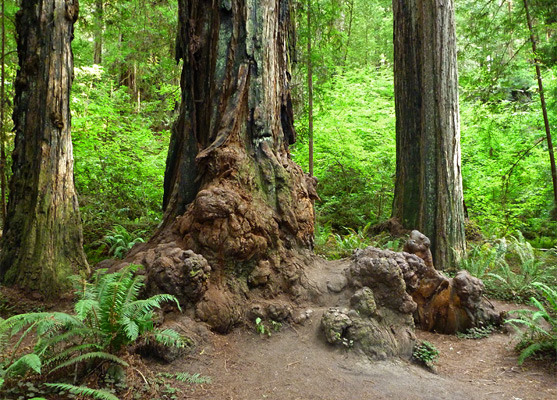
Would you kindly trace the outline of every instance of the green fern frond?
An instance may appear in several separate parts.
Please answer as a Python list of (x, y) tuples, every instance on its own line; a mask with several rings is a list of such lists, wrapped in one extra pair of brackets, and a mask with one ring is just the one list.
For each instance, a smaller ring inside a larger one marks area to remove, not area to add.
[(126, 336), (128, 340), (132, 342), (136, 340), (138, 337), (140, 333), (140, 331), (138, 323), (134, 321), (127, 317), (123, 317), (121, 321), (122, 321), (123, 328)]
[(51, 324), (60, 326), (67, 325), (69, 326), (74, 325), (80, 325), (81, 323), (78, 319), (68, 314), (57, 312), (52, 313), (46, 312), (40, 312), (36, 313), (28, 313), (15, 315), (7, 319), (0, 322), (0, 334), (6, 333), (10, 331), (9, 335), (13, 336), (26, 327), (35, 323), (43, 323), (45, 327)]
[(45, 383), (46, 386), (51, 387), (57, 389), (61, 391), (66, 391), (71, 393), (71, 394), (90, 397), (101, 400), (120, 400), (116, 396), (109, 392), (104, 390), (94, 389), (89, 388), (85, 386), (77, 386), (69, 384), (61, 383)]
[(156, 328), (152, 333), (155, 341), (165, 346), (170, 347), (177, 347), (182, 348), (187, 346), (187, 342), (181, 334), (172, 329), (167, 329), (161, 330)]
[(534, 282), (532, 285), (540, 290), (543, 294), (548, 303), (550, 304), (553, 310), (553, 311), (557, 312), (557, 290), (554, 289), (545, 284), (538, 282)]
[(157, 294), (147, 299), (137, 300), (129, 304), (125, 311), (126, 315), (133, 319), (140, 316), (145, 315), (151, 312), (155, 309), (160, 309), (163, 303), (174, 303), (181, 312), (181, 308), (179, 302), (175, 296), (168, 294)]
[(44, 365), (50, 365), (55, 363), (66, 358), (74, 353), (92, 349), (97, 351), (102, 349), (102, 346), (96, 343), (85, 343), (87, 344), (82, 344), (74, 346), (69, 347), (60, 352), (55, 354), (53, 357), (49, 358), (44, 361)]
[(74, 311), (80, 320), (85, 320), (93, 310), (99, 310), (99, 302), (95, 299), (88, 299), (82, 299), (77, 302), (74, 307)]
[(167, 378), (174, 379), (183, 382), (192, 384), (196, 384), (211, 383), (212, 381), (211, 377), (203, 376), (198, 373), (192, 374), (185, 372), (180, 372), (176, 373), (161, 373), (157, 375)]
[(40, 354), (44, 353), (48, 348), (54, 348), (56, 344), (67, 342), (74, 338), (79, 338), (83, 340), (85, 338), (100, 338), (103, 336), (103, 332), (95, 328), (83, 327), (70, 329), (66, 332), (60, 333), (51, 337), (47, 338), (41, 338), (37, 343), (35, 347), (35, 353)]
[(33, 370), (35, 372), (39, 374), (41, 373), (41, 366), (42, 366), (40, 358), (35, 354), (25, 354), (12, 363), (5, 371), (5, 376), (13, 376), (22, 375), (29, 370)]
[(112, 354), (105, 352), (92, 352), (86, 353), (75, 357), (59, 365), (50, 371), (52, 372), (59, 369), (82, 362), (94, 359), (100, 359), (109, 361), (125, 366), (129, 366), (127, 362), (116, 356)]
[(136, 275), (130, 283), (125, 287), (125, 292), (121, 295), (123, 295), (122, 302), (122, 306), (125, 307), (130, 304), (137, 300), (137, 298), (142, 287), (143, 286), (144, 276)]
[(521, 351), (521, 352), (518, 359), (518, 365), (522, 365), (526, 358), (527, 358), (533, 355), (538, 352), (546, 349), (549, 347), (547, 342), (535, 342), (530, 345)]

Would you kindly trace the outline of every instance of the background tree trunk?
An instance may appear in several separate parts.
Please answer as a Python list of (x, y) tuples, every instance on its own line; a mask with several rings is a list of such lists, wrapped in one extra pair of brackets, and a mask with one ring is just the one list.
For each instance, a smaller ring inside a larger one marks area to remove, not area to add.
[(533, 53), (539, 92), (545, 131), (548, 147), (553, 188), (554, 206), (551, 215), (553, 220), (557, 220), (557, 170), (551, 133), (545, 98), (544, 88), (539, 59), (537, 53), (537, 41), (530, 14), (527, 0), (523, 0), (528, 28), (530, 33), (530, 40), (532, 47), (532, 51)]
[[(177, 59), (185, 60), (181, 80), (182, 100), (180, 115), (173, 129), (167, 162), (164, 186), (164, 220), (160, 230), (146, 247), (169, 243), (183, 249), (190, 249), (206, 258), (212, 269), (207, 291), (197, 308), (197, 316), (210, 322), (216, 330), (227, 331), (239, 314), (237, 308), (256, 289), (270, 296), (285, 292), (297, 295), (301, 292), (302, 269), (295, 256), (301, 249), (311, 247), (313, 242), (313, 211), (310, 193), (315, 193), (302, 171), (290, 158), (288, 147), (295, 139), (290, 91), (290, 43), (294, 39), (290, 19), (290, 4), (288, 0), (235, 0), (220, 2), (179, 0), (179, 32), (177, 40)], [(158, 250), (150, 256), (139, 255), (134, 259), (150, 267), (167, 262), (176, 251)], [(181, 285), (189, 285), (186, 278)]]
[(94, 30), (94, 45), (93, 52), (94, 64), (102, 65), (103, 44), (104, 22), (104, 0), (95, 0), (95, 9), (93, 17), (95, 27)]
[(15, 145), (6, 224), (1, 242), (0, 277), (3, 282), (17, 285), (25, 289), (40, 290), (43, 294), (52, 296), (64, 288), (64, 278), (88, 267), (83, 250), (81, 223), (73, 176), (73, 161), (70, 125), (69, 97), (73, 73), (73, 57), (71, 47), (73, 35), (73, 26), (78, 16), (78, 0), (22, 1), (22, 7), (15, 18), (18, 37), (19, 70), (17, 74), (14, 115), (15, 133)]
[(453, 1), (393, 0), (394, 18), (396, 133), (397, 154), (395, 192), (393, 215), (408, 229), (418, 229), (431, 239), (433, 257), (436, 267), (443, 269), (455, 266), (456, 259), (465, 249), (463, 221), (463, 199), (460, 163), (460, 139), (454, 10)]

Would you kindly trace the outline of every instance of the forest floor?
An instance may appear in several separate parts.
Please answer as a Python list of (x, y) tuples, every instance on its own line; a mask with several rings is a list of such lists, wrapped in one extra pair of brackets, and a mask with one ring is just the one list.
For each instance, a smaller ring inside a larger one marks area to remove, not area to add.
[[(296, 400), (385, 399), (512, 399), (516, 400), (557, 399), (557, 366), (550, 362), (528, 360), (520, 367), (517, 362), (517, 353), (513, 350), (518, 337), (512, 333), (496, 332), (483, 339), (461, 339), (456, 336), (416, 331), (418, 339), (432, 342), (441, 353), (434, 372), (405, 360), (371, 361), (365, 356), (352, 349), (335, 347), (327, 344), (319, 328), (322, 313), (335, 304), (327, 303), (332, 299), (325, 299), (327, 304), (307, 303), (301, 310), (312, 310), (311, 317), (302, 325), (283, 324), (278, 332), (272, 331), (270, 336), (257, 334), (254, 325), (238, 329), (227, 335), (214, 334), (200, 324), (197, 330), (197, 344), (189, 354), (167, 364), (149, 358), (137, 366), (144, 372), (137, 375), (138, 381), (148, 381), (159, 373), (186, 372), (212, 378), (210, 383), (190, 384), (173, 381), (159, 399), (178, 399), (252, 400), (265, 399)], [(327, 284), (342, 272), (347, 262), (321, 262), (308, 272), (309, 278)], [(13, 303), (15, 312), (29, 312), (42, 301), (30, 299)], [(498, 311), (526, 308), (521, 305), (492, 301)], [(71, 299), (65, 299), (52, 307), (66, 311), (71, 309)], [(2, 288), (4, 298), (18, 298), (6, 288)], [(124, 398), (144, 398), (138, 392)], [(191, 325), (191, 320), (183, 319), (182, 323)], [(178, 316), (176, 323), (181, 323)]]
[[(518, 366), (513, 337), (504, 333), (495, 333), (484, 339), (460, 339), (454, 336), (417, 331), (418, 338), (433, 343), (441, 353), (434, 373), (404, 360), (372, 361), (349, 349), (334, 348), (326, 343), (319, 330), (320, 310), (316, 310), (311, 320), (303, 326), (283, 326), (281, 331), (268, 336), (261, 336), (252, 329), (237, 330), (226, 336), (210, 334), (210, 339), (192, 355), (165, 365), (153, 361), (148, 364), (153, 371), (176, 373), (180, 372), (199, 373), (212, 379), (210, 384), (182, 385), (177, 399), (210, 399), (243, 400), (268, 399), (295, 400), (380, 399), (547, 399), (557, 399), (557, 378), (555, 364), (527, 360), (522, 366)], [(509, 305), (499, 304), (508, 309)]]
[[(307, 303), (306, 308), (312, 310), (311, 318), (303, 325), (283, 325), (279, 332), (271, 332), (271, 336), (255, 333), (255, 326), (237, 330), (225, 336), (206, 332), (204, 341), (193, 354), (165, 365), (151, 361), (147, 364), (153, 371), (174, 373), (179, 372), (198, 373), (213, 379), (210, 384), (182, 385), (175, 399), (206, 399), (241, 400), (271, 399), (290, 400), (387, 399), (517, 399), (557, 399), (557, 366), (551, 362), (528, 360), (520, 367), (517, 362), (517, 354), (514, 349), (517, 339), (516, 334), (497, 332), (483, 339), (461, 339), (456, 336), (416, 331), (418, 339), (432, 342), (440, 352), (434, 373), (406, 360), (373, 361), (351, 349), (334, 347), (327, 344), (319, 328), (320, 315), (329, 307)], [(346, 264), (342, 262), (323, 262), (308, 275), (318, 279), (333, 279)], [(525, 306), (493, 301), (497, 311), (525, 308)]]

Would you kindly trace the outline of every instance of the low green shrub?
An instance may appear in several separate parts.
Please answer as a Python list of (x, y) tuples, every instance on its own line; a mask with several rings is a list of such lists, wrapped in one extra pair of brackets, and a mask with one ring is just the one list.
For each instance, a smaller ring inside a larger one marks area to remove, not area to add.
[(557, 267), (549, 253), (545, 255), (533, 249), (531, 244), (526, 241), (522, 235), (519, 234), (515, 237), (499, 239), (479, 245), (472, 245), (466, 258), (462, 260), (460, 267), (467, 270), (473, 275), (483, 280), (486, 287), (487, 294), (496, 298), (521, 302), (525, 302), (533, 296), (539, 299), (543, 299), (543, 294), (533, 283), (539, 282), (552, 286), (557, 282)]
[(420, 341), (415, 345), (412, 356), (414, 360), (424, 365), (431, 369), (439, 357), (440, 352), (435, 345), (427, 341)]
[(130, 233), (126, 228), (121, 225), (114, 225), (111, 231), (105, 236), (103, 241), (108, 249), (108, 253), (114, 257), (120, 259), (124, 258), (127, 253), (135, 244), (144, 243), (144, 239), (140, 235), (146, 233), (141, 231)]
[[(544, 295), (545, 305), (540, 301), (532, 296), (531, 303), (535, 308), (535, 310), (524, 309), (510, 312), (517, 317), (505, 321), (511, 324), (521, 332), (521, 340), (517, 347), (520, 352), (518, 360), (519, 364), (523, 363), (525, 359), (534, 355), (546, 353), (554, 357), (557, 355), (557, 291), (553, 288), (541, 283), (536, 282), (532, 284), (539, 289)], [(525, 327), (526, 331), (520, 331), (519, 327)]]
[[(119, 272), (107, 274), (102, 271), (97, 272), (92, 283), (81, 281), (77, 293), (80, 299), (75, 305), (74, 314), (59, 312), (43, 312), (19, 314), (0, 321), (0, 350), (5, 356), (0, 363), (0, 387), (10, 379), (19, 377), (29, 372), (39, 374), (48, 379), (52, 376), (72, 376), (75, 384), (85, 371), (91, 371), (101, 364), (114, 364), (127, 367), (128, 363), (122, 358), (125, 346), (135, 343), (142, 336), (146, 341), (153, 340), (167, 346), (183, 347), (187, 343), (175, 330), (155, 328), (153, 321), (153, 311), (166, 302), (173, 302), (180, 309), (177, 299), (167, 294), (159, 294), (146, 299), (137, 299), (143, 284), (144, 276), (135, 274), (140, 266), (130, 265)], [(64, 383), (54, 383), (49, 387), (67, 390), (73, 393), (83, 394), (102, 399), (109, 398), (100, 392), (96, 394), (91, 389), (80, 387), (71, 388)], [(22, 345), (30, 340), (34, 343), (30, 352), (25, 352)], [(8, 344), (13, 344), (13, 350), (7, 352)]]

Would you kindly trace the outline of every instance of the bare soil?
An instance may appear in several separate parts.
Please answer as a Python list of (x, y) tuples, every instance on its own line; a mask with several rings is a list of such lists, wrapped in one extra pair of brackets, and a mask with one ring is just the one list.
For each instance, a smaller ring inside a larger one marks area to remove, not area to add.
[[(283, 326), (279, 332), (273, 332), (270, 337), (257, 334), (254, 329), (242, 329), (225, 336), (209, 334), (208, 342), (191, 355), (167, 365), (151, 362), (148, 366), (155, 371), (199, 373), (212, 378), (212, 383), (182, 386), (178, 399), (293, 399), (324, 399), (525, 399), (557, 399), (557, 380), (555, 364), (529, 361), (518, 367), (514, 344), (515, 336), (499, 332), (478, 340), (418, 331), (417, 338), (434, 343), (441, 353), (434, 373), (406, 360), (372, 361), (348, 348), (334, 348), (324, 342), (319, 329), (319, 320), (324, 308), (315, 309), (311, 318), (304, 326)], [(508, 310), (514, 306), (498, 302), (497, 308)]]
[[(516, 334), (499, 332), (482, 339), (460, 339), (456, 336), (416, 331), (418, 339), (432, 342), (441, 351), (434, 373), (407, 360), (371, 361), (353, 349), (328, 345), (320, 332), (319, 324), (322, 313), (335, 304), (335, 295), (329, 295), (303, 306), (301, 310), (311, 310), (311, 317), (302, 325), (282, 325), (279, 332), (272, 331), (270, 336), (256, 334), (254, 325), (239, 329), (225, 336), (212, 333), (200, 325), (197, 331), (198, 343), (192, 353), (169, 364), (147, 359), (136, 368), (138, 384), (155, 381), (158, 372), (180, 372), (197, 373), (211, 378), (211, 383), (197, 384), (171, 383), (171, 390), (157, 398), (166, 399), (200, 399), (245, 400), (268, 399), (292, 400), (385, 399), (510, 399), (514, 400), (557, 399), (557, 369), (555, 363), (529, 360), (519, 367), (514, 349), (517, 339)], [(63, 299), (51, 304), (38, 297), (26, 299), (19, 294), (2, 287), (2, 294), (5, 300), (1, 308), (9, 307), (11, 312), (28, 312), (34, 309), (71, 309), (71, 299)], [(308, 276), (316, 287), (336, 286), (347, 261), (334, 263), (324, 262), (308, 270)], [(526, 307), (494, 301), (497, 310), (504, 311)], [(124, 398), (133, 398), (134, 393), (128, 393)], [(136, 391), (136, 398), (145, 397)]]
[[(441, 353), (434, 372), (406, 360), (372, 361), (355, 350), (327, 344), (319, 328), (321, 316), (329, 307), (339, 305), (341, 300), (336, 291), (342, 286), (344, 270), (349, 264), (349, 260), (330, 262), (319, 259), (305, 271), (316, 292), (323, 294), (297, 311), (311, 310), (311, 317), (302, 325), (283, 325), (279, 332), (271, 332), (271, 336), (258, 334), (252, 325), (224, 336), (206, 332), (202, 341), (193, 354), (166, 365), (154, 362), (147, 364), (155, 372), (186, 372), (211, 377), (211, 384), (182, 385), (175, 398), (243, 400), (269, 399), (286, 400), (391, 399), (481, 399), (542, 400), (557, 399), (557, 369), (555, 364), (529, 360), (519, 367), (514, 349), (517, 339), (516, 333), (497, 332), (484, 339), (460, 339), (456, 336), (416, 331), (418, 339), (432, 342)], [(526, 307), (493, 301), (497, 311), (507, 311)]]

